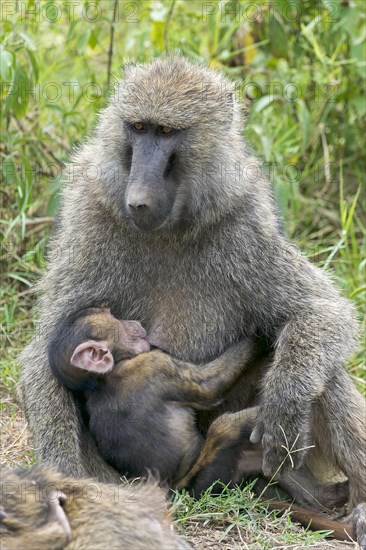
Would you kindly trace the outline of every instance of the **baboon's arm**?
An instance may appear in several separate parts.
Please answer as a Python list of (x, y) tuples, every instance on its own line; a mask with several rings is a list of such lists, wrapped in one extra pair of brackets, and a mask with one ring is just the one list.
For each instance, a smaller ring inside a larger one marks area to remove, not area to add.
[[(263, 380), (259, 422), (252, 435), (251, 442), (256, 443), (261, 442), (263, 449), (263, 474), (270, 478), (279, 467), (300, 466), (312, 441), (310, 437), (311, 431), (311, 416), (313, 404), (325, 391), (335, 371), (343, 368), (344, 363), (354, 348), (354, 343), (357, 332), (353, 309), (351, 304), (340, 296), (324, 273), (308, 263), (305, 258), (295, 256), (288, 263), (287, 271), (282, 271), (283, 278), (287, 285), (281, 284), (273, 293), (271, 307), (275, 308), (272, 314), (278, 325), (275, 329), (275, 352), (272, 366), (266, 373)], [(273, 268), (275, 281), (278, 279), (281, 266), (275, 264)]]

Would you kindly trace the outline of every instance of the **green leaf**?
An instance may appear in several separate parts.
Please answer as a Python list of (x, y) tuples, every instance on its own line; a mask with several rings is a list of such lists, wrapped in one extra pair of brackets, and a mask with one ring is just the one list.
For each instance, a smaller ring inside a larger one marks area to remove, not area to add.
[(357, 113), (357, 116), (361, 118), (366, 114), (366, 100), (364, 96), (359, 96), (352, 98), (350, 101), (350, 105), (354, 108)]
[(48, 23), (53, 24), (57, 23), (59, 20), (60, 14), (59, 12), (60, 6), (57, 5), (54, 0), (50, 0), (44, 4), (43, 7), (43, 11), (46, 15), (47, 21)]
[(272, 17), (270, 22), (269, 27), (270, 46), (272, 54), (276, 57), (282, 57), (287, 58), (288, 52), (288, 40), (286, 31), (282, 22), (278, 18), (274, 16)]
[(151, 40), (153, 45), (156, 49), (160, 50), (164, 49), (165, 46), (164, 41), (164, 35), (165, 23), (160, 21), (154, 20), (153, 19), (151, 26)]
[(19, 117), (23, 117), (26, 113), (29, 100), (29, 96), (31, 91), (31, 83), (27, 74), (23, 66), (22, 65), (18, 65), (15, 72), (14, 81), (14, 85), (11, 92), (13, 95), (12, 109), (13, 109), (15, 115)]
[(6, 98), (4, 104), (3, 111), (3, 115), (7, 114), (12, 108), (16, 98), (14, 80), (13, 81), (7, 90), (6, 89), (7, 93)]
[(352, 299), (353, 299), (357, 296), (361, 294), (366, 293), (366, 286), (362, 286), (358, 288), (350, 295), (351, 300)]
[(58, 212), (60, 205), (61, 198), (60, 191), (63, 184), (63, 180), (61, 176), (56, 177), (52, 183), (52, 189), (50, 197), (47, 205), (46, 212), (47, 216), (54, 216)]
[(35, 82), (38, 82), (39, 74), (39, 70), (38, 63), (33, 52), (29, 49), (27, 49), (28, 54), (30, 59)]
[(81, 54), (84, 52), (87, 45), (89, 41), (91, 33), (91, 28), (88, 28), (86, 32), (82, 33), (78, 38), (76, 44), (76, 49), (79, 54)]
[(27, 49), (29, 50), (35, 51), (36, 49), (35, 43), (33, 41), (25, 32), (21, 31), (19, 34), (23, 40), (25, 44)]
[(303, 100), (299, 99), (296, 104), (298, 117), (299, 119), (301, 130), (302, 146), (302, 152), (305, 152), (306, 145), (309, 139), (311, 122), (311, 117), (306, 105)]
[(361, 14), (359, 10), (354, 8), (348, 7), (342, 11), (342, 16), (339, 21), (333, 25), (333, 32), (339, 32), (339, 28), (346, 32), (352, 38), (354, 37), (357, 31), (357, 28)]
[(90, 49), (95, 49), (96, 45), (97, 47), (98, 41), (97, 36), (95, 30), (92, 30), (88, 43), (88, 45), (92, 48)]
[(28, 159), (24, 154), (22, 157), (22, 164), (23, 162), (22, 171), (22, 179), (24, 186), (27, 189), (28, 195), (30, 192), (33, 181), (33, 169)]
[(45, 107), (47, 108), (61, 113), (64, 114), (65, 108), (55, 103), (45, 103)]
[(0, 73), (1, 77), (4, 82), (11, 82), (13, 74), (13, 61), (14, 59), (12, 53), (4, 49), (2, 45), (0, 45)]
[(254, 103), (253, 112), (259, 113), (261, 111), (270, 105), (273, 101), (277, 100), (282, 99), (281, 95), (277, 94), (272, 94), (274, 95), (268, 95), (264, 96)]

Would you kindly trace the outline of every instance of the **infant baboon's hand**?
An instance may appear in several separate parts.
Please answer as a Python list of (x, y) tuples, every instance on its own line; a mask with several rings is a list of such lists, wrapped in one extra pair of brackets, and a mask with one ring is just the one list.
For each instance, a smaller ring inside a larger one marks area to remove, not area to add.
[(253, 443), (261, 443), (263, 451), (263, 474), (267, 477), (271, 477), (275, 474), (279, 474), (292, 468), (296, 470), (301, 466), (306, 455), (309, 446), (308, 439), (309, 430), (306, 422), (295, 413), (291, 413), (291, 410), (279, 414), (278, 409), (267, 414), (261, 411), (258, 422), (255, 427), (249, 440)]

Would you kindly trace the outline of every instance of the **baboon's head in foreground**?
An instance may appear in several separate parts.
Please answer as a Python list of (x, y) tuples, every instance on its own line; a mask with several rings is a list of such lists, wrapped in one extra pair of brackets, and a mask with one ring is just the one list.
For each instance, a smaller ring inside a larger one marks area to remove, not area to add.
[(194, 65), (181, 57), (172, 57), (154, 61), (150, 64), (128, 66), (107, 109), (101, 113), (100, 120), (93, 143), (99, 149), (98, 153), (104, 198), (112, 203), (114, 212), (130, 221), (135, 228), (145, 232), (158, 231), (217, 220), (229, 209), (240, 190), (233, 171), (238, 152), (241, 147), (239, 108), (235, 102), (233, 84), (218, 73), (198, 65)]

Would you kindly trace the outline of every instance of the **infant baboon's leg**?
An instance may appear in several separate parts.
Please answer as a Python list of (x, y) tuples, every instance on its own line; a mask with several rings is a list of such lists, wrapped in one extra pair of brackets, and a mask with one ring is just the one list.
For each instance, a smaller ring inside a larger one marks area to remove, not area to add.
[(210, 486), (214, 481), (219, 480), (223, 483), (238, 482), (242, 473), (240, 470), (238, 478), (238, 465), (241, 458), (241, 451), (248, 449), (254, 449), (251, 464), (251, 473), (261, 472), (261, 452), (257, 452), (254, 445), (249, 442), (249, 438), (257, 417), (258, 407), (253, 407), (234, 413), (225, 413), (214, 420), (207, 433), (206, 439), (196, 462), (188, 474), (178, 483), (178, 487), (190, 487), (191, 491), (197, 495)]

